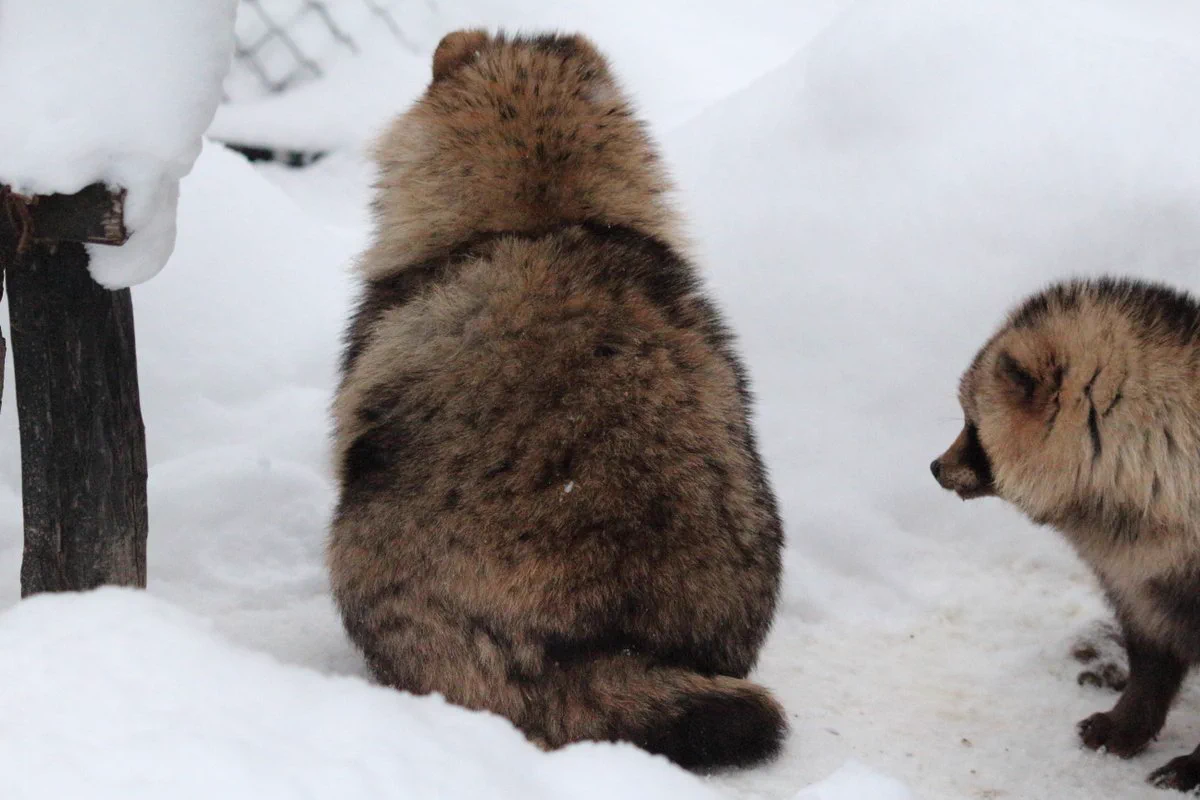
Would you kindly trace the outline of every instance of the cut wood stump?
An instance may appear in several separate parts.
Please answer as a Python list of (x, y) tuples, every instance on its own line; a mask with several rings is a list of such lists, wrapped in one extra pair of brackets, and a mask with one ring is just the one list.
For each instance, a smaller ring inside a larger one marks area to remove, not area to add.
[(22, 196), (0, 185), (0, 275), (7, 284), (21, 450), (24, 547), (21, 575), (21, 596), (48, 591), (83, 590), (106, 584), (146, 586), (147, 503), (145, 438), (138, 391), (132, 303), (129, 290), (107, 291), (90, 278), (85, 242), (119, 246), (128, 238), (123, 221), (124, 194), (96, 183), (73, 195)]

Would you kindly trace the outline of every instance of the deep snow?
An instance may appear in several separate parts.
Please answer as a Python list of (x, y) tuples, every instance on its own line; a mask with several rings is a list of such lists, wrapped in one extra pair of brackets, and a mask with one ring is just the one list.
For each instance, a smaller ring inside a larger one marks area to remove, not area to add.
[(235, 0), (105, 0), (8, 0), (0, 10), (0, 180), (25, 194), (73, 193), (97, 180), (126, 190), (125, 221), (131, 237), (122, 248), (88, 244), (91, 275), (109, 288), (127, 287), (154, 277), (172, 253), (179, 185), (200, 152), (201, 140), (221, 98), (221, 84), (230, 63)]
[(718, 795), (694, 778), (630, 746), (581, 745), (544, 756), (502, 719), (459, 709), (436, 698), (420, 699), (346, 678), (327, 678), (305, 669), (282, 666), (264, 655), (230, 647), (207, 630), (207, 624), (158, 600), (127, 590), (103, 589), (81, 603), (70, 597), (37, 597), (0, 617), (0, 685), (0, 716), (22, 723), (0, 729), (0, 761), (5, 797), (237, 798), (327, 797), (332, 798), (561, 798), (569, 800), (680, 798), (716, 800)]
[[(680, 183), (698, 257), (743, 342), (759, 399), (760, 436), (783, 507), (789, 543), (782, 610), (757, 674), (787, 705), (795, 728), (782, 759), (766, 768), (677, 784), (729, 798), (790, 798), (817, 799), (900, 800), (907, 788), (915, 798), (1152, 798), (1143, 775), (1200, 742), (1200, 696), (1188, 688), (1158, 742), (1129, 763), (1082, 751), (1073, 724), (1116, 698), (1078, 684), (1068, 651), (1076, 633), (1105, 613), (1091, 577), (1052, 532), (1034, 528), (996, 500), (961, 503), (935, 486), (926, 466), (959, 430), (955, 380), (1010, 304), (1052, 279), (1117, 270), (1200, 290), (1200, 49), (1200, 12), (1166, 0), (872, 0), (826, 4), (807, 15), (790, 2), (699, 8), (703, 35), (666, 35), (670, 14), (630, 2), (555, 7), (522, 0), (512, 14), (524, 25), (595, 27), (661, 138)], [(232, 713), (228, 728), (190, 727), (209, 683), (190, 673), (176, 714), (151, 710), (112, 724), (121, 738), (205, 735), (215, 764), (235, 766), (281, 796), (300, 796), (289, 771), (305, 775), (314, 737), (394, 728), (401, 738), (463, 726), (473, 731), (447, 770), (472, 770), (496, 746), (531, 770), (576, 769), (581, 791), (596, 771), (653, 769), (619, 747), (582, 747), (558, 763), (516, 743), (502, 724), (367, 688), (326, 595), (320, 552), (331, 493), (324, 436), (338, 337), (351, 292), (346, 266), (364, 241), (369, 174), (356, 151), (338, 153), (302, 172), (250, 165), (210, 144), (182, 188), (178, 245), (169, 270), (134, 292), (151, 465), (150, 599), (74, 598), (0, 615), (0, 639), (16, 629), (21, 650), (71, 661), (50, 674), (112, 687), (133, 659), (104, 662), (103, 653), (154, 635), (202, 646), (218, 680), (253, 698), (260, 683), (269, 699)], [(0, 416), (0, 520), (19, 518), (15, 422), (11, 409)], [(20, 534), (13, 523), (0, 542), (0, 607), (15, 603)], [(94, 710), (83, 702), (45, 710), (44, 740), (53, 741)], [(392, 758), (420, 770), (419, 758), (365, 747), (344, 762), (345, 781)], [(256, 722), (264, 713), (295, 714), (268, 686), (302, 686), (296, 704), (321, 708), (267, 729)], [(131, 628), (68, 641), (72, 614), (99, 628), (119, 610)], [(218, 740), (227, 733), (241, 743), (272, 739), (271, 754), (241, 761)], [(7, 670), (0, 680), (20, 693), (36, 690), (42, 666)], [(163, 602), (183, 607), (213, 625), (204, 636)], [(147, 681), (176, 665), (161, 654), (143, 663)], [(501, 0), (479, 2), (481, 18), (504, 14)], [(357, 122), (361, 143), (378, 117), (373, 110)], [(497, 794), (510, 786), (502, 764), (494, 774)], [(649, 780), (687, 780), (663, 766)], [(312, 110), (316, 130), (337, 107)]]

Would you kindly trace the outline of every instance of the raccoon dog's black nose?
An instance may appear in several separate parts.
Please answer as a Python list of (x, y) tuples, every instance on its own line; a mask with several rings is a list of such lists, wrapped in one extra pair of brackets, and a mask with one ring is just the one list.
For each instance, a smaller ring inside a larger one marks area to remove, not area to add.
[(930, 465), (930, 469), (934, 478), (940, 481), (940, 477), (942, 466), (939, 460), (935, 459)]

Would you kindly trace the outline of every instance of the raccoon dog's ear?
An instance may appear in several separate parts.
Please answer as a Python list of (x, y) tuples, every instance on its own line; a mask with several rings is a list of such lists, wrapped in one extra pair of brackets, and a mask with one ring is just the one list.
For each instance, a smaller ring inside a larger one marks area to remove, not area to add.
[(456, 30), (442, 38), (435, 51), (433, 58), (433, 81), (442, 80), (470, 61), (489, 41), (489, 34), (484, 29)]
[(1006, 395), (1014, 403), (1032, 410), (1036, 410), (1045, 404), (1058, 390), (1062, 380), (1062, 369), (1055, 369), (1053, 375), (1043, 375), (1040, 369), (1021, 363), (1008, 351), (1001, 351), (995, 362), (995, 375)]

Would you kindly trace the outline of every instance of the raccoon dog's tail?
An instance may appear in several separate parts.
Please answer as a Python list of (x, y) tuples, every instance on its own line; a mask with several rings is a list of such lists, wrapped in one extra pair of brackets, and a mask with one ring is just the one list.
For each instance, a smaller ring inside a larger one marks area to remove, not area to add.
[(708, 676), (674, 667), (656, 666), (635, 655), (586, 659), (570, 665), (551, 668), (542, 685), (545, 716), (540, 720), (530, 720), (529, 730), (554, 746), (585, 739), (628, 741), (690, 769), (748, 766), (770, 759), (778, 753), (787, 730), (783, 709), (765, 688), (744, 680), (722, 676)]
[(352, 639), (362, 648), (373, 673), (381, 683), (418, 694), (437, 692), (453, 703), (506, 716), (531, 739), (553, 749), (578, 741), (628, 741), (692, 770), (754, 765), (777, 754), (787, 730), (783, 709), (765, 688), (735, 677), (702, 674), (681, 666), (665, 665), (637, 652), (564, 647), (513, 647), (510, 637), (474, 634), (474, 628), (433, 617), (395, 616), (406, 623), (383, 628), (361, 621), (382, 618), (342, 599), (343, 614)]

